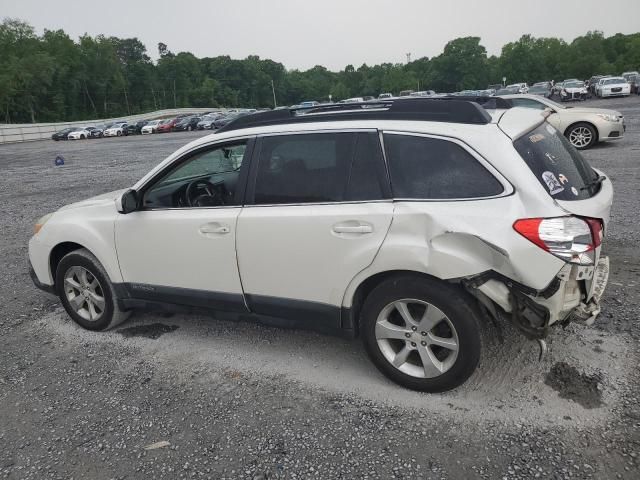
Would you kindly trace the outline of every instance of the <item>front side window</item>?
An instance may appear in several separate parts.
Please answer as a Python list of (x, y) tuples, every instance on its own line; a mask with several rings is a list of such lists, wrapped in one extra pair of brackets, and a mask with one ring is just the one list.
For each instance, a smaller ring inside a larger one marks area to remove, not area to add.
[(260, 149), (259, 164), (255, 183), (254, 204), (290, 204), (374, 200), (382, 198), (382, 186), (379, 175), (378, 165), (383, 165), (379, 152), (379, 145), (372, 142), (372, 136), (364, 133), (320, 133), (263, 137)]
[(241, 167), (245, 158), (246, 142), (241, 142), (209, 149), (196, 153), (170, 170), (158, 180), (145, 193), (143, 203), (144, 208), (178, 208), (224, 206), (232, 206), (240, 204), (236, 194), (237, 186)]
[(384, 140), (393, 194), (395, 198), (440, 200), (491, 197), (501, 194), (504, 189), (501, 183), (475, 158), (458, 144), (448, 140), (416, 136), (393, 134), (384, 134)]

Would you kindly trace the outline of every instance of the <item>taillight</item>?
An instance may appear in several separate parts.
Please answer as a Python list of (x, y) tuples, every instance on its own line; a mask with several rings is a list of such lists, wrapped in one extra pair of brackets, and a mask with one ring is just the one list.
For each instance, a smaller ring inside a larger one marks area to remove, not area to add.
[(569, 263), (573, 263), (581, 265), (593, 265), (595, 261), (595, 250), (602, 242), (602, 224), (599, 219), (583, 218), (572, 216), (567, 217), (522, 219), (515, 222), (513, 226), (516, 231), (541, 248)]

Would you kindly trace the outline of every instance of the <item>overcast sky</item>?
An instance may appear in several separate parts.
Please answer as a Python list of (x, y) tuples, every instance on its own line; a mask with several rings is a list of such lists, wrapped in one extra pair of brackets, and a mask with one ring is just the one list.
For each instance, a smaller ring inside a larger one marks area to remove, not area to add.
[(25, 19), (41, 33), (45, 29), (64, 29), (74, 40), (83, 34), (139, 38), (146, 46), (151, 57), (157, 59), (157, 42), (165, 42), (172, 52), (189, 51), (199, 57), (229, 55), (233, 58), (244, 58), (251, 54), (281, 62), (288, 68), (306, 69), (319, 64), (336, 71), (349, 64), (353, 65), (404, 62), (409, 51), (413, 59), (438, 55), (449, 40), (463, 36), (479, 36), (490, 54), (499, 54), (502, 45), (525, 34), (560, 37), (568, 41), (591, 30), (601, 30), (607, 36), (617, 33), (634, 33), (640, 31), (640, 0), (531, 0), (527, 1), (427, 0), (164, 0), (0, 0), (0, 16)]

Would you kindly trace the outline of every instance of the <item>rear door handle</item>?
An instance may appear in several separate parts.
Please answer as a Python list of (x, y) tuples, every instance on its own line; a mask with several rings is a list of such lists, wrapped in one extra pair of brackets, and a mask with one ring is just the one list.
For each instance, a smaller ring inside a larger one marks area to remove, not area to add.
[(215, 223), (210, 223), (202, 225), (199, 229), (200, 233), (207, 235), (208, 234), (227, 234), (230, 232), (230, 228), (226, 225), (222, 225), (218, 223), (214, 222)]
[(334, 233), (361, 234), (373, 233), (373, 226), (365, 222), (355, 221), (349, 221), (343, 223), (335, 224), (332, 229)]

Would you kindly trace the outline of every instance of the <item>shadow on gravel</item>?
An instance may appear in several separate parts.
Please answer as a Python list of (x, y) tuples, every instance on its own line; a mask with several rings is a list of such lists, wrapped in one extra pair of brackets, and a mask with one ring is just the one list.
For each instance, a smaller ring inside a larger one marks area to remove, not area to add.
[(157, 339), (166, 333), (173, 332), (180, 327), (176, 325), (167, 325), (159, 323), (152, 323), (154, 324), (143, 325), (139, 325), (117, 330), (117, 332), (125, 337), (142, 337), (152, 339)]
[(564, 362), (557, 362), (551, 369), (546, 376), (545, 383), (558, 392), (560, 397), (574, 401), (586, 409), (590, 409), (599, 407), (603, 405), (601, 379), (598, 375), (588, 375), (580, 373), (576, 368), (571, 366)]

